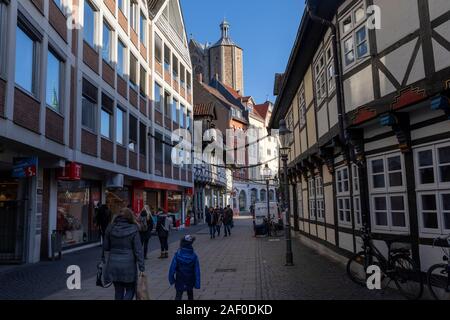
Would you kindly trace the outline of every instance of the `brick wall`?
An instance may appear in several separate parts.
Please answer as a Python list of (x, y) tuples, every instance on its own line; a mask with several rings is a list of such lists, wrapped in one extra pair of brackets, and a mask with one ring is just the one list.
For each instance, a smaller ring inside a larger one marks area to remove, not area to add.
[(104, 2), (106, 6), (113, 15), (114, 17), (115, 15), (115, 8), (116, 4), (115, 0), (104, 0)]
[(99, 54), (85, 42), (83, 42), (83, 62), (96, 73), (99, 74)]
[(138, 94), (134, 89), (130, 87), (129, 92), (129, 101), (133, 107), (134, 106), (136, 109), (138, 106)]
[(49, 108), (46, 108), (46, 119), (45, 126), (46, 128), (45, 133), (46, 137), (52, 140), (64, 145), (64, 117)]
[(123, 30), (124, 30), (127, 35), (128, 33), (128, 20), (125, 16), (120, 9), (118, 10), (119, 16), (119, 24)]
[(121, 146), (116, 146), (116, 160), (117, 164), (121, 165), (122, 166), (126, 166), (127, 164), (126, 155), (127, 149)]
[(39, 134), (40, 124), (40, 103), (29, 95), (17, 88), (15, 88), (14, 103), (14, 113), (13, 118), (15, 123)]
[(135, 30), (131, 27), (130, 29), (131, 31), (131, 35), (130, 37), (132, 42), (136, 48), (136, 49), (140, 49), (139, 48), (138, 36)]
[(134, 170), (138, 170), (137, 158), (137, 154), (135, 152), (129, 151), (129, 168), (133, 169)]
[(127, 99), (127, 84), (125, 80), (122, 77), (118, 76), (117, 79), (117, 89), (118, 93), (126, 99)]
[(81, 151), (86, 154), (97, 157), (97, 135), (83, 129), (82, 128), (81, 143)]
[(67, 27), (66, 18), (54, 1), (49, 1), (49, 21), (52, 26), (63, 39), (67, 44), (68, 39), (67, 38)]
[(102, 59), (103, 68), (102, 75), (103, 80), (109, 84), (112, 88), (115, 88), (115, 73), (113, 68), (107, 63)]
[(101, 159), (105, 160), (106, 161), (113, 162), (114, 160), (113, 154), (114, 150), (114, 144), (110, 141), (106, 139), (102, 138), (101, 141)]

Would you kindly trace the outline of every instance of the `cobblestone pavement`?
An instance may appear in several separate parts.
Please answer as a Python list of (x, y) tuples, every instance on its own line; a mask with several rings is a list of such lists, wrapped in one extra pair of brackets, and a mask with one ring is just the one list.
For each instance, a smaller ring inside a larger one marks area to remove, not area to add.
[[(197, 240), (194, 245), (200, 260), (202, 277), (202, 288), (194, 292), (196, 299), (205, 300), (266, 300), (289, 299), (318, 299), (322, 300), (339, 299), (402, 299), (395, 291), (379, 292), (373, 292), (356, 285), (347, 278), (344, 266), (327, 258), (304, 246), (297, 240), (293, 239), (293, 247), (295, 267), (284, 267), (285, 249), (285, 242), (283, 238), (253, 238), (251, 219), (237, 219), (230, 238), (210, 239), (207, 229), (203, 229), (195, 233)], [(168, 285), (167, 274), (171, 259), (157, 260), (158, 250), (153, 250), (146, 263), (151, 299), (156, 300), (166, 300), (174, 298), (175, 290)], [(62, 290), (49, 296), (45, 299), (64, 300), (105, 300), (112, 299), (114, 294), (114, 288), (103, 289), (95, 286), (95, 276), (87, 277), (82, 275), (83, 279), (81, 290)]]
[[(95, 277), (97, 271), (96, 266), (100, 259), (101, 253), (100, 247), (93, 248), (63, 255), (62, 260), (53, 262), (47, 261), (27, 265), (17, 266), (1, 266), (0, 271), (0, 300), (34, 300), (41, 299), (67, 288), (66, 281), (68, 276), (66, 273), (67, 267), (71, 265), (79, 265), (82, 271), (82, 278), (86, 279)], [(170, 235), (169, 242), (178, 242), (181, 236), (188, 233), (194, 233), (204, 228), (204, 225), (193, 226), (188, 229), (177, 231), (172, 231)], [(157, 237), (153, 236), (150, 241), (149, 250), (155, 250), (160, 247)]]

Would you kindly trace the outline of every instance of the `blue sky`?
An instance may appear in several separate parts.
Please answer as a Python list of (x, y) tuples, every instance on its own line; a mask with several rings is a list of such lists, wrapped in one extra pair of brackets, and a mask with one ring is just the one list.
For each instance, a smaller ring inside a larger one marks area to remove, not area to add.
[(220, 37), (219, 25), (224, 18), (231, 24), (230, 33), (232, 39), (244, 49), (244, 89), (246, 95), (252, 95), (258, 104), (264, 102), (268, 96), (270, 100), (274, 101), (273, 90), (274, 74), (278, 72), (284, 72), (295, 38), (304, 8), (304, 0), (180, 0), (188, 36), (192, 35), (198, 41), (204, 43), (208, 41), (214, 44)]

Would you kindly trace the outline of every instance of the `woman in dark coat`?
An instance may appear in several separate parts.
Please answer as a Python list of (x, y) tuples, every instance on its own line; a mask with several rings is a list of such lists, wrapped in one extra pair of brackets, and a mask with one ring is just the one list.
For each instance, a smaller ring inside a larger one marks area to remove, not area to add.
[(151, 233), (154, 227), (153, 218), (150, 208), (146, 204), (140, 214), (140, 234), (141, 242), (143, 246), (144, 254), (144, 259), (147, 260), (148, 251), (148, 247), (149, 241), (151, 237)]
[(133, 213), (130, 209), (124, 208), (107, 229), (106, 232), (104, 246), (105, 251), (110, 252), (108, 262), (105, 271), (105, 280), (108, 282), (113, 282), (115, 289), (115, 300), (132, 300), (135, 294), (138, 275), (138, 268), (141, 273), (145, 272), (145, 267), (142, 246), (140, 239), (138, 226)]
[(161, 254), (159, 258), (160, 259), (164, 259), (169, 257), (168, 250), (168, 240), (170, 227), (170, 223), (168, 215), (163, 212), (162, 209), (159, 209), (157, 220), (156, 231), (157, 232), (161, 247)]

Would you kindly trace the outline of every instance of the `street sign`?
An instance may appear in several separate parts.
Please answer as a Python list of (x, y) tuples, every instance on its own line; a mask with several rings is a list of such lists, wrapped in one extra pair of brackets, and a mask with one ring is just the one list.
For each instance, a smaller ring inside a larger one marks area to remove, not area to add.
[(17, 178), (23, 178), (32, 177), (36, 176), (37, 172), (37, 168), (38, 158), (36, 157), (29, 157), (27, 158), (14, 158), (13, 161), (13, 168), (12, 177)]

